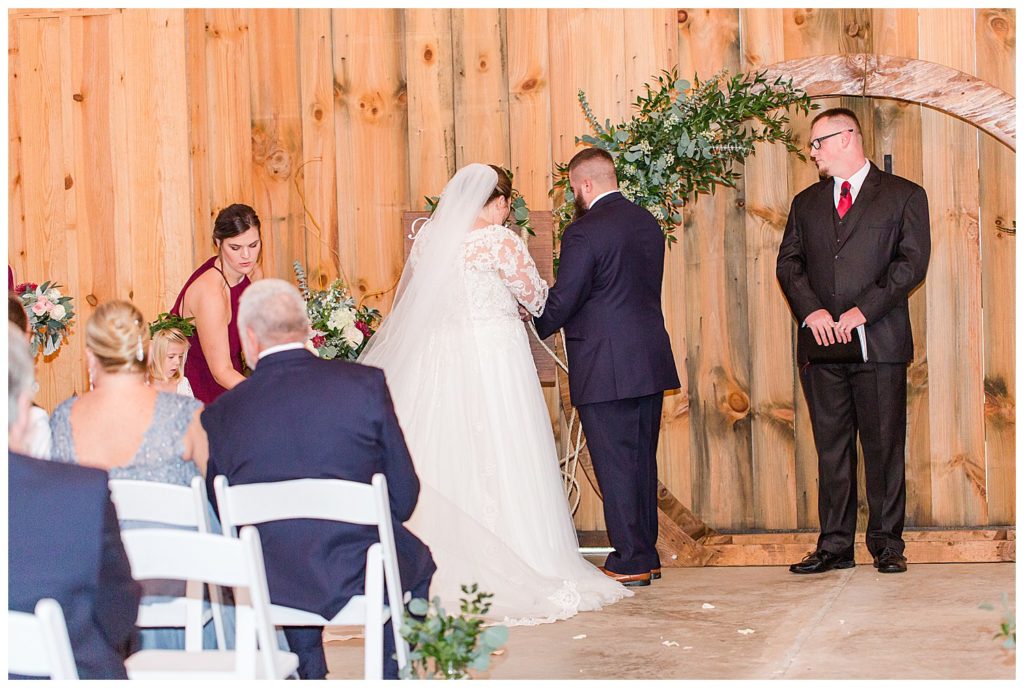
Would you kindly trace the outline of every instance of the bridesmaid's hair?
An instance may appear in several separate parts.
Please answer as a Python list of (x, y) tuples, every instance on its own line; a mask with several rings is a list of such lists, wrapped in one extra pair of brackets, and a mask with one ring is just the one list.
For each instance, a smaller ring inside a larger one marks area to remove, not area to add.
[[(150, 350), (150, 356), (148, 366), (148, 373), (151, 380), (161, 382), (180, 381), (184, 375), (184, 367), (190, 343), (187, 337), (177, 328), (160, 329), (153, 334)], [(182, 359), (177, 373), (173, 378), (169, 377), (164, 369), (164, 361), (168, 348), (171, 343), (183, 344), (185, 348), (182, 355)]]
[(507, 200), (511, 200), (512, 190), (512, 182), (509, 176), (504, 169), (494, 165), (489, 165), (497, 174), (498, 178), (496, 186), (487, 200), (488, 204), (499, 197), (503, 197)]
[(254, 227), (259, 231), (261, 226), (259, 218), (254, 209), (248, 205), (240, 204), (233, 204), (226, 207), (219, 212), (214, 222), (213, 235), (214, 242), (219, 242), (225, 239), (237, 236)]
[(102, 303), (87, 321), (86, 328), (85, 345), (96, 357), (103, 370), (109, 373), (142, 373), (146, 371), (146, 351), (148, 347), (148, 323), (139, 310), (130, 302), (119, 300)]
[(27, 332), (29, 328), (28, 316), (20, 297), (15, 291), (9, 291), (9, 322), (16, 326), (23, 332)]

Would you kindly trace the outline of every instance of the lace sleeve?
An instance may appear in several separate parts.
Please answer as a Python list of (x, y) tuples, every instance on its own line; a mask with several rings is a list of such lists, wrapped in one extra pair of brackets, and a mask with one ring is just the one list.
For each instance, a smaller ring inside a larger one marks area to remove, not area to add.
[(505, 232), (497, 251), (496, 266), (501, 279), (521, 304), (533, 315), (538, 316), (542, 313), (548, 292), (548, 284), (540, 277), (534, 261), (529, 253), (525, 242), (513, 233)]

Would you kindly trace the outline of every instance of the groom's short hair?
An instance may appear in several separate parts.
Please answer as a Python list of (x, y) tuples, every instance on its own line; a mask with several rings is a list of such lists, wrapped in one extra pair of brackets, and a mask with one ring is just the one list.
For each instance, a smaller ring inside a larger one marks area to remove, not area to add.
[(237, 318), (240, 334), (247, 328), (251, 329), (263, 347), (294, 342), (306, 341), (311, 331), (310, 323), (305, 304), (297, 288), (284, 280), (268, 278), (256, 281), (245, 290), (240, 298)]
[(586, 178), (606, 181), (614, 184), (617, 180), (615, 170), (614, 161), (610, 153), (603, 149), (595, 147), (590, 147), (577, 152), (569, 162), (568, 171), (571, 174), (578, 169), (580, 174)]

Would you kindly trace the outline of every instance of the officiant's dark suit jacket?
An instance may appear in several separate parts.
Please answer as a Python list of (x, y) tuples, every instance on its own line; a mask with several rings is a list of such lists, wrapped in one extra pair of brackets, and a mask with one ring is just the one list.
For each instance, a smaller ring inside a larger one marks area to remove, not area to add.
[(558, 279), (551, 289), (542, 315), (534, 320), (539, 335), (544, 339), (564, 326), (567, 355), (570, 363), (569, 384), (573, 406), (640, 397), (679, 387), (679, 380), (661, 308), (661, 293), (666, 240), (655, 218), (648, 212), (615, 192), (598, 200), (583, 216), (570, 225), (562, 238)]
[[(798, 323), (802, 323), (814, 311), (825, 307), (837, 322), (841, 314), (856, 305), (865, 317), (869, 361), (877, 363), (908, 363), (914, 357), (907, 296), (925, 278), (930, 252), (929, 214), (925, 190), (908, 180), (882, 171), (872, 164), (854, 204), (842, 220), (835, 211), (834, 181), (830, 178), (808, 187), (794, 198), (777, 260), (777, 277)], [(807, 350), (801, 344), (796, 352), (800, 365), (807, 362)]]
[[(338, 479), (368, 483), (376, 472), (387, 478), (402, 585), (409, 591), (430, 577), (436, 569), (428, 548), (404, 527), (418, 500), (419, 484), (381, 369), (337, 360), (322, 360), (304, 349), (275, 352), (261, 359), (250, 377), (224, 394), (204, 410), (200, 419), (209, 437), (210, 453), (207, 481), (222, 473), (232, 485), (307, 478)], [(259, 524), (271, 599), (276, 604), (307, 610), (331, 618), (355, 595), (363, 594), (366, 551), (378, 538), (376, 527), (306, 519)]]
[(109, 495), (105, 470), (47, 461), (8, 452), (9, 487), (9, 609), (31, 613), (40, 598), (53, 598), (61, 605), (80, 679), (126, 679), (124, 661), (133, 647), (141, 588), (132, 578), (115, 511)]

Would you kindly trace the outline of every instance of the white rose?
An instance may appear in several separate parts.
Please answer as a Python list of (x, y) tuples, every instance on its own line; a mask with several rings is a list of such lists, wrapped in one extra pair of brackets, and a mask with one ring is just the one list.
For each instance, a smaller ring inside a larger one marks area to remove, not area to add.
[(349, 309), (342, 307), (334, 311), (328, 320), (328, 324), (333, 330), (340, 331), (344, 330), (354, 323), (354, 316)]
[(56, 320), (61, 320), (65, 317), (66, 313), (65, 307), (57, 303), (50, 311), (50, 317)]
[(342, 331), (342, 335), (355, 349), (363, 342), (364, 336), (361, 330), (353, 323), (345, 327)]
[(46, 297), (51, 301), (56, 302), (62, 296), (57, 288), (51, 288), (46, 291)]

